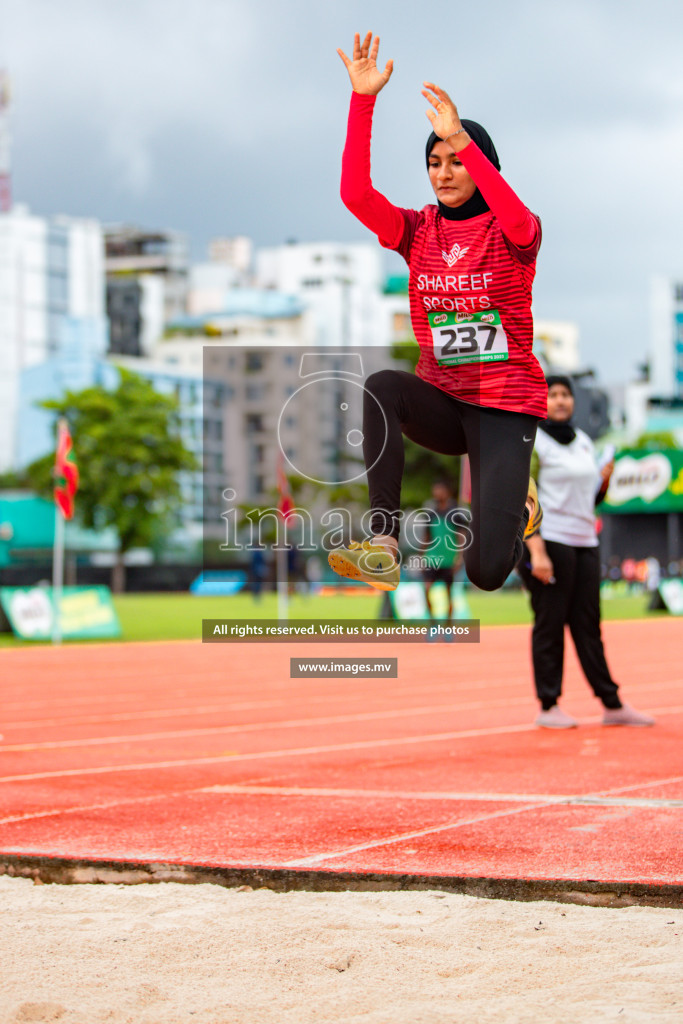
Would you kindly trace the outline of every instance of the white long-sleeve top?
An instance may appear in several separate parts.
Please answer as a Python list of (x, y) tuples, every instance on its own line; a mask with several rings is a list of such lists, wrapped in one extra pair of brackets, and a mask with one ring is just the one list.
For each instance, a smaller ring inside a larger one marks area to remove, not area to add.
[(601, 477), (597, 464), (593, 443), (586, 433), (577, 428), (574, 440), (566, 445), (560, 444), (539, 428), (534, 448), (538, 458), (537, 484), (543, 516), (540, 532), (543, 539), (579, 547), (590, 547), (599, 545), (596, 531), (595, 500), (600, 488)]

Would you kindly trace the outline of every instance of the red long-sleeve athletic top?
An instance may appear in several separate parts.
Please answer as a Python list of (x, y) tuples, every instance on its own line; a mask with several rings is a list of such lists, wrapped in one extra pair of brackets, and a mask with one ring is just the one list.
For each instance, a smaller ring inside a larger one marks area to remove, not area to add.
[(457, 154), (491, 209), (467, 220), (450, 220), (441, 216), (437, 205), (428, 205), (419, 211), (397, 208), (372, 186), (370, 167), (372, 116), (376, 97), (352, 94), (346, 144), (343, 154), (341, 196), (348, 209), (377, 236), (383, 246), (401, 253), (410, 268), (409, 291), (412, 327), (421, 350), (416, 372), (420, 377), (468, 403), (547, 417), (547, 392), (542, 369), (532, 353), (533, 328), (531, 310), (531, 292), (541, 235), (540, 219), (528, 210), (473, 141)]

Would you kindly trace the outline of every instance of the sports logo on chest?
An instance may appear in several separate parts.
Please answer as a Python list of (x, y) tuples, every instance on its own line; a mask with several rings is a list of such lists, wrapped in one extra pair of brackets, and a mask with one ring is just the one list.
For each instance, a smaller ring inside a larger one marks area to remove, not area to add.
[(455, 243), (449, 252), (442, 250), (441, 254), (448, 267), (452, 267), (468, 252), (470, 247), (462, 247), (457, 243)]

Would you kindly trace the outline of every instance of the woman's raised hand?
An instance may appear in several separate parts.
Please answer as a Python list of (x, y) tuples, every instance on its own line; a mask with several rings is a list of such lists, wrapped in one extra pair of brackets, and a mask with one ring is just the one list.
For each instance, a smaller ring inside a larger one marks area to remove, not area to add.
[(444, 140), (454, 133), (459, 131), (462, 127), (456, 106), (450, 98), (447, 93), (431, 82), (423, 82), (426, 88), (422, 90), (422, 94), (430, 103), (434, 109), (425, 111), (431, 123), (435, 134)]
[(353, 56), (352, 60), (340, 49), (336, 49), (348, 71), (354, 93), (365, 95), (377, 95), (389, 80), (393, 70), (393, 60), (388, 60), (383, 73), (378, 70), (376, 62), (380, 40), (378, 35), (372, 40), (372, 32), (368, 32), (361, 45), (359, 33), (355, 33)]

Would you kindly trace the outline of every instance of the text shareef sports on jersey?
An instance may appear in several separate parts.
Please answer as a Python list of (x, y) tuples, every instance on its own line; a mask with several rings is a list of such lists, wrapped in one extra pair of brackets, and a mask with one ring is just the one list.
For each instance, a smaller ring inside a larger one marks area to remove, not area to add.
[[(443, 292), (452, 294), (440, 295), (421, 295), (422, 302), (427, 310), (437, 310), (469, 312), (491, 308), (492, 303), (486, 292), (492, 284), (493, 273), (479, 273), (451, 275), (437, 275), (422, 273), (415, 278), (415, 285), (418, 291), (434, 293)], [(466, 292), (483, 294), (462, 295)]]

